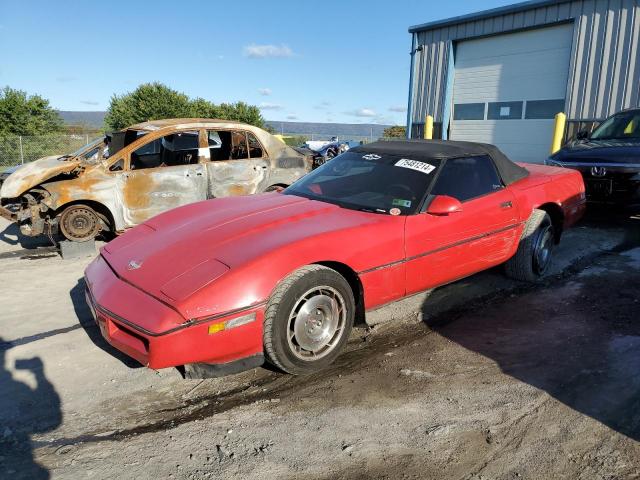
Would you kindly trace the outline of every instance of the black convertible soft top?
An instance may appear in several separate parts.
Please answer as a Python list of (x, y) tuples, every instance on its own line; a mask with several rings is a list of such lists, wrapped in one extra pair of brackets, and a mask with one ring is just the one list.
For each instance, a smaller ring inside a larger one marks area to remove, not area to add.
[(399, 141), (379, 141), (349, 149), (353, 152), (401, 155), (418, 159), (442, 159), (484, 155), (490, 156), (494, 162), (497, 170), (505, 185), (508, 185), (528, 176), (529, 172), (524, 168), (514, 163), (493, 145), (480, 143), (456, 141), (411, 139)]

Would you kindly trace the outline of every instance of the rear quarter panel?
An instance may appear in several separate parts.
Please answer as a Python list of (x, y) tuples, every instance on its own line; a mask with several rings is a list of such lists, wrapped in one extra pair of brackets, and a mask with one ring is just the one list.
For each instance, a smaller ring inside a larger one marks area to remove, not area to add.
[(580, 219), (584, 213), (586, 202), (584, 182), (579, 172), (562, 168), (540, 165), (520, 164), (531, 172), (527, 178), (518, 181), (510, 186), (516, 199), (521, 221), (526, 221), (530, 216), (533, 210), (545, 204), (553, 203), (562, 209), (564, 220), (563, 228), (568, 228)]

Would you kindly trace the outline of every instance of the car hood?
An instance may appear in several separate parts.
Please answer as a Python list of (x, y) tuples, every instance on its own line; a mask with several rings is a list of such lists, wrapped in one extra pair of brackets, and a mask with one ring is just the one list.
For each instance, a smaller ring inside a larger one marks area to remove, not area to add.
[(75, 159), (71, 160), (57, 156), (48, 156), (25, 164), (9, 175), (0, 188), (0, 198), (15, 198), (32, 188), (58, 175), (71, 172), (80, 165), (80, 160)]
[(7, 176), (13, 173), (20, 168), (24, 166), (25, 165), (15, 165), (15, 166), (7, 168), (0, 173), (0, 176)]
[(640, 142), (619, 141), (611, 140), (590, 140), (592, 141), (575, 142), (563, 148), (555, 154), (551, 156), (551, 159), (562, 163), (590, 162), (607, 163), (638, 163), (638, 158), (640, 158)]
[(290, 195), (270, 193), (257, 195), (221, 198), (193, 204), (164, 213), (118, 237), (102, 249), (102, 255), (117, 275), (129, 283), (166, 302), (176, 304), (231, 270), (280, 248), (287, 248), (297, 241), (310, 238), (319, 243), (322, 234), (338, 230), (377, 224), (391, 218), (395, 220), (400, 218), (344, 209), (335, 205)]

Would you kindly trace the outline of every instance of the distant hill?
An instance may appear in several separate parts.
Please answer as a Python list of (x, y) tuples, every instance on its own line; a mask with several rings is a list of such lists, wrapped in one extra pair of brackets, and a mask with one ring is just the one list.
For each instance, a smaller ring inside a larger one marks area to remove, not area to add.
[[(266, 123), (279, 133), (311, 136), (309, 135), (313, 134), (321, 137), (327, 137), (336, 136), (348, 139), (347, 137), (370, 137), (377, 138), (381, 136), (384, 129), (391, 125), (366, 124), (327, 123), (309, 122), (275, 121), (271, 121), (267, 120)], [(102, 111), (58, 111), (65, 124), (70, 125), (81, 125), (93, 128), (102, 129), (106, 112)]]
[(289, 134), (308, 135), (330, 136), (347, 137), (372, 137), (376, 139), (382, 136), (383, 130), (391, 125), (369, 124), (322, 123), (312, 122), (291, 122), (267, 121), (266, 123), (279, 133)]
[(65, 124), (70, 125), (81, 125), (98, 129), (102, 128), (104, 123), (104, 119), (106, 112), (102, 111), (58, 111)]

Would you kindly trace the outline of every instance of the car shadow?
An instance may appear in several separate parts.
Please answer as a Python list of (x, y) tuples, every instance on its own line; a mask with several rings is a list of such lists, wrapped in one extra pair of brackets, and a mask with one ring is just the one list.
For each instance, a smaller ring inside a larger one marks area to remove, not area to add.
[[(484, 303), (479, 301), (442, 315), (434, 321), (428, 319), (429, 301), (424, 302), (422, 308), (426, 321), (435, 332), (463, 347), (495, 362), (504, 374), (546, 392), (552, 397), (573, 409), (636, 441), (640, 441), (640, 306), (637, 286), (640, 282), (640, 269), (626, 266), (625, 261), (609, 254), (606, 266), (594, 269), (594, 273), (582, 275), (571, 282), (558, 282), (525, 291), (520, 295), (492, 299)], [(640, 220), (630, 216), (619, 218), (592, 216), (586, 222), (601, 222), (615, 228), (623, 227), (626, 233), (623, 246), (616, 248), (618, 252), (640, 247)]]
[(22, 234), (18, 225), (14, 223), (8, 223), (0, 233), (0, 242), (3, 242), (9, 245), (20, 246), (25, 249), (35, 249), (41, 247), (51, 246), (52, 242), (48, 237), (43, 235), (34, 237), (29, 237)]
[(89, 338), (95, 345), (107, 353), (116, 358), (126, 366), (130, 368), (142, 368), (141, 364), (129, 357), (112, 346), (104, 339), (99, 328), (94, 319), (85, 299), (85, 292), (86, 284), (82, 277), (69, 293), (77, 317), (80, 325), (82, 327)]
[[(36, 387), (32, 388), (25, 383), (15, 380), (5, 365), (5, 350), (0, 349), (0, 417), (2, 428), (0, 432), (0, 478), (25, 479), (50, 479), (49, 471), (34, 460), (34, 446), (30, 436), (53, 431), (61, 425), (62, 419), (61, 401), (59, 396), (51, 382), (45, 376), (42, 360), (38, 357), (15, 360), (15, 370), (23, 370), (31, 373), (35, 379)], [(1, 337), (0, 343), (4, 343)]]

